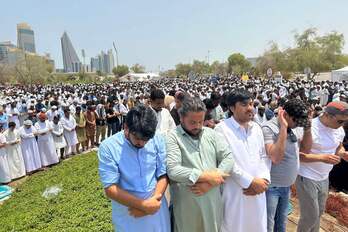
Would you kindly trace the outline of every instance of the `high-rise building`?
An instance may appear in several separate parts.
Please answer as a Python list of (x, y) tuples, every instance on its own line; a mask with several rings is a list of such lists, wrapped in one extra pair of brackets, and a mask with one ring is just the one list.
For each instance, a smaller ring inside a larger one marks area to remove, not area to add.
[(63, 57), (64, 71), (67, 72), (80, 72), (82, 67), (82, 65), (72, 44), (66, 32), (64, 32), (61, 38), (62, 52)]
[(91, 68), (91, 72), (95, 72), (100, 71), (99, 58), (100, 57), (98, 57), (93, 58), (92, 56), (90, 63)]
[(27, 52), (35, 53), (36, 52), (35, 45), (34, 32), (31, 28), (27, 23), (19, 23), (21, 24), (17, 24), (17, 47)]
[(114, 58), (113, 54), (112, 49), (109, 49), (107, 55), (108, 64), (107, 69), (107, 73), (112, 73), (112, 71), (115, 65), (114, 64)]

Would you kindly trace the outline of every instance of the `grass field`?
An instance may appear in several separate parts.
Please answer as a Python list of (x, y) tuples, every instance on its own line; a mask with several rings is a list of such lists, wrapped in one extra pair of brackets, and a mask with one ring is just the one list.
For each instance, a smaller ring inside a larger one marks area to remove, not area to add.
[[(90, 153), (81, 155), (65, 161), (45, 171), (40, 172), (28, 177), (24, 183), (20, 184), (10, 199), (0, 206), (0, 231), (56, 231), (112, 231), (111, 216), (111, 206), (109, 201), (105, 198), (101, 184), (99, 183), (97, 167), (98, 163), (95, 151)], [(53, 186), (59, 186), (62, 190), (57, 196), (47, 199), (41, 196), (46, 189)]]

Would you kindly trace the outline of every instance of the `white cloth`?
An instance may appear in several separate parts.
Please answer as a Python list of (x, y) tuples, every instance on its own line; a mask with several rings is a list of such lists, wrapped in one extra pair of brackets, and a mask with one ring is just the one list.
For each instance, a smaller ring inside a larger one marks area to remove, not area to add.
[(37, 139), (40, 154), (41, 162), (43, 166), (48, 166), (59, 162), (58, 156), (57, 155), (53, 138), (52, 133), (51, 134), (52, 129), (50, 125), (50, 122), (46, 120), (46, 121), (43, 122), (39, 121), (35, 123), (35, 127), (38, 133), (38, 141)]
[(64, 115), (61, 119), (61, 122), (64, 129), (64, 136), (67, 143), (67, 146), (73, 146), (77, 144), (78, 142), (77, 136), (75, 128), (76, 128), (76, 122), (73, 116), (71, 114), (67, 119)]
[[(25, 176), (26, 172), (25, 171), (25, 166), (20, 145), (20, 137), (19, 132), (16, 128), (13, 132), (9, 129), (4, 132), (4, 134), (6, 138), (6, 147), (7, 157), (10, 173), (11, 179), (16, 179)], [(18, 143), (14, 144), (12, 144), (16, 142)]]
[(49, 121), (53, 121), (53, 119), (54, 117), (59, 115), (59, 114), (58, 110), (56, 110), (52, 111), (51, 108), (48, 112), (47, 110), (47, 117)]
[(169, 132), (170, 132), (176, 128), (176, 125), (170, 113), (166, 108), (162, 108), (162, 110), (158, 112), (155, 111), (156, 115), (158, 121), (156, 129), (156, 133), (157, 133), (161, 134), (165, 136), (169, 134)]
[[(226, 179), (223, 190), (224, 212), (224, 216), (221, 230), (224, 232), (262, 232), (267, 231), (267, 218), (266, 197), (264, 193), (254, 196), (247, 196), (243, 194), (243, 189), (249, 187), (254, 177), (267, 179), (270, 182), (270, 170), (271, 162), (266, 154), (263, 135), (261, 127), (251, 120), (247, 131), (232, 117), (218, 124), (215, 130), (225, 138), (233, 154), (236, 163), (242, 171), (242, 178), (233, 175)], [(252, 214), (252, 222), (249, 220)]]
[(66, 141), (65, 140), (63, 132), (64, 132), (64, 129), (60, 121), (56, 124), (53, 122), (49, 122), (51, 123), (52, 133), (53, 138), (56, 149), (60, 149), (66, 147), (67, 145)]
[(256, 113), (253, 120), (254, 120), (258, 125), (263, 126), (261, 125), (267, 121), (265, 114), (261, 117), (258, 113)]
[(19, 114), (20, 114), (18, 109), (16, 108), (10, 108), (5, 112), (7, 113), (9, 117), (8, 121), (11, 122), (11, 121), (16, 123), (16, 128), (19, 128), (21, 126), (20, 123), (19, 118)]
[(29, 128), (25, 128), (25, 126), (22, 126), (19, 131), (21, 138), (21, 148), (24, 161), (26, 170), (27, 172), (31, 172), (38, 169), (42, 167), (39, 151), (38, 145), (35, 136), (36, 130), (34, 126), (32, 126)]
[[(343, 140), (345, 135), (344, 129), (341, 127), (337, 129), (334, 129), (327, 127), (320, 122), (319, 117), (313, 119), (312, 124), (311, 130), (313, 143), (310, 153), (313, 154), (334, 154), (337, 148)], [(329, 174), (334, 165), (321, 162), (311, 162), (309, 163), (301, 162), (300, 165), (299, 175), (303, 176), (312, 180), (319, 181), (325, 180), (328, 178)]]
[[(7, 157), (6, 149), (7, 148), (4, 147), (0, 148), (0, 183), (7, 183), (11, 181), (10, 169), (9, 168)], [(0, 144), (6, 144), (6, 139), (4, 135), (5, 134), (0, 133)]]

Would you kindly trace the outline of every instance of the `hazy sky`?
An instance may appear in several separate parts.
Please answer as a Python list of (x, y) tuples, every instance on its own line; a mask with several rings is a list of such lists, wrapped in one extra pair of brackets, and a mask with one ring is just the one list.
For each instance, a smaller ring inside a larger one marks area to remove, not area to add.
[[(194, 59), (206, 60), (210, 50), (210, 62), (216, 60), (225, 61), (230, 53), (240, 52), (249, 57), (255, 57), (262, 54), (272, 40), (276, 42), (283, 48), (292, 46), (294, 42), (293, 37), (295, 31), (301, 32), (309, 27), (317, 27), (320, 35), (335, 30), (343, 34), (348, 42), (348, 0), (269, 0), (265, 1), (257, 0), (252, 1), (248, 0), (190, 0), (156, 0), (121, 1), (115, 0), (48, 0), (9, 0), (1, 1), (0, 28), (0, 41), (11, 41), (16, 44), (16, 24), (22, 22), (30, 24), (35, 33), (36, 51), (41, 54), (46, 52), (50, 53), (56, 63), (56, 68), (62, 68), (62, 59), (60, 38), (64, 31), (67, 32), (80, 58), (81, 58), (81, 49), (85, 49), (88, 63), (90, 58), (96, 55), (102, 50), (111, 49), (114, 40), (119, 51), (119, 63), (130, 65), (137, 63), (145, 65), (148, 71), (155, 71), (172, 68), (179, 62), (190, 62)], [(343, 51), (348, 53), (347, 44)]]

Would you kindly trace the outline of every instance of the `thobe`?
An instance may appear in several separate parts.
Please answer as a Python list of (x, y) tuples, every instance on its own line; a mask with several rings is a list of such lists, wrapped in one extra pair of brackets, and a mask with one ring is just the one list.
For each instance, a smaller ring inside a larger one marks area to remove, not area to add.
[(8, 121), (11, 122), (11, 121), (16, 123), (16, 127), (18, 128), (22, 125), (20, 125), (19, 116), (19, 110), (16, 108), (10, 108), (7, 112), (8, 117), (9, 115)]
[(167, 172), (170, 179), (171, 196), (171, 200), (173, 204), (174, 218), (174, 231), (181, 232), (211, 232), (220, 231), (223, 209), (223, 205), (220, 186), (213, 188), (202, 196), (197, 196), (189, 190), (189, 186), (194, 185), (204, 171), (218, 170), (221, 172), (228, 173), (232, 172), (237, 175), (232, 155), (228, 148), (227, 144), (223, 140), (216, 132), (204, 126), (198, 140), (195, 140), (183, 130), (182, 126), (179, 126), (167, 136)]
[[(21, 177), (25, 175), (26, 174), (25, 170), (25, 166), (20, 145), (20, 137), (19, 132), (16, 128), (13, 132), (9, 129), (4, 132), (4, 134), (6, 138), (6, 146), (7, 158), (9, 166), (10, 173), (11, 179), (16, 179)], [(16, 145), (12, 143), (17, 142)]]
[(265, 193), (254, 196), (247, 196), (243, 194), (243, 190), (249, 187), (254, 177), (263, 178), (270, 181), (270, 168), (271, 162), (267, 156), (265, 150), (264, 140), (262, 131), (259, 125), (254, 122), (249, 122), (247, 131), (232, 117), (217, 125), (215, 130), (224, 136), (229, 145), (229, 148), (233, 153), (235, 161), (242, 171), (242, 178), (236, 178), (232, 175), (226, 179), (223, 190), (224, 210), (224, 217), (221, 230), (224, 232), (260, 232), (267, 231), (267, 213)]
[[(98, 151), (99, 163), (99, 174), (102, 183), (105, 189), (114, 184), (136, 197), (142, 199), (147, 199), (152, 196), (156, 186), (158, 178), (166, 174), (166, 155), (164, 138), (158, 135), (148, 141), (144, 147), (140, 149), (135, 148), (125, 137), (124, 132), (120, 132), (103, 141), (100, 146)], [(160, 209), (155, 214), (137, 218), (130, 216), (127, 207), (111, 199), (112, 205), (112, 219), (116, 232), (137, 232), (141, 231), (148, 232), (170, 232), (170, 225), (169, 210), (165, 196), (162, 197)]]
[(34, 126), (29, 127), (31, 128), (27, 128), (24, 126), (22, 126), (19, 131), (21, 138), (21, 148), (24, 161), (25, 164), (26, 172), (31, 172), (38, 169), (42, 167), (39, 151), (38, 145), (35, 136), (36, 130)]
[(158, 112), (155, 111), (156, 115), (158, 121), (156, 129), (156, 133), (159, 133), (165, 136), (167, 136), (170, 132), (176, 128), (176, 125), (170, 113), (166, 108), (162, 108), (162, 110)]
[[(7, 157), (6, 149), (7, 148), (4, 147), (0, 148), (0, 183), (7, 183), (11, 181), (10, 169), (9, 168)], [(5, 134), (0, 133), (0, 144), (6, 144), (6, 139), (4, 135)]]
[(61, 119), (61, 122), (64, 129), (64, 135), (67, 145), (67, 153), (75, 152), (76, 148), (76, 145), (78, 142), (77, 136), (75, 128), (76, 128), (76, 122), (73, 116), (69, 114), (69, 118), (66, 118), (64, 115)]
[(57, 150), (57, 154), (59, 154), (58, 150), (67, 146), (63, 133), (64, 131), (64, 129), (60, 121), (56, 124), (53, 122), (51, 122), (52, 134), (56, 150)]
[(39, 121), (35, 123), (35, 127), (37, 131), (38, 135), (38, 141), (37, 139), (40, 154), (41, 162), (43, 166), (48, 166), (59, 162), (58, 156), (56, 152), (55, 146), (51, 131), (52, 129), (49, 122), (47, 120), (43, 122)]

